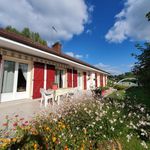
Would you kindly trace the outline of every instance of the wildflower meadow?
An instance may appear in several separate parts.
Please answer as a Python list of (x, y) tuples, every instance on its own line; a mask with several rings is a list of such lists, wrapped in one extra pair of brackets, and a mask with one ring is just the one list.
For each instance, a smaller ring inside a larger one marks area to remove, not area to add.
[(6, 115), (6, 121), (3, 125), (3, 129), (0, 133), (0, 149), (33, 149), (38, 150), (42, 149), (53, 150), (62, 150), (60, 149), (69, 150), (135, 150), (139, 150), (150, 149), (150, 110), (141, 104), (137, 104), (135, 100), (128, 97), (123, 100), (114, 99), (107, 97), (103, 101), (91, 100), (85, 100), (68, 106), (66, 105), (60, 113), (50, 113), (46, 114), (44, 113), (35, 117), (32, 121), (25, 121), (23, 117), (16, 115), (12, 120)]

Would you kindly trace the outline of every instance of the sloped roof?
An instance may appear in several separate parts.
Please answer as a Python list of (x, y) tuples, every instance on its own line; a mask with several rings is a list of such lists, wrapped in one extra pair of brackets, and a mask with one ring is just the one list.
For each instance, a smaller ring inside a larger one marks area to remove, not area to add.
[(31, 39), (15, 33), (13, 32), (7, 31), (3, 29), (0, 29), (0, 36), (1, 36), (8, 39), (24, 44), (30, 46), (34, 48), (36, 48), (49, 53), (59, 56), (63, 58), (65, 58), (69, 60), (73, 61), (86, 66), (93, 68), (99, 71), (101, 71), (107, 74), (111, 74), (107, 72), (94, 66), (89, 64), (85, 62), (75, 58), (63, 53), (64, 52), (57, 53), (59, 52), (55, 51), (53, 47), (51, 48), (50, 48), (47, 46), (42, 45), (37, 42), (33, 42)]

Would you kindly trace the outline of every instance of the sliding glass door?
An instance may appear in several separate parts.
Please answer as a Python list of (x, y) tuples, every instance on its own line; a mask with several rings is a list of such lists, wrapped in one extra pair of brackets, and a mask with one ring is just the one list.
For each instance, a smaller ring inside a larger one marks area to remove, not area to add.
[(2, 93), (12, 93), (13, 92), (14, 80), (15, 66), (15, 62), (11, 61), (6, 61), (5, 59), (4, 64), (3, 78), (2, 89)]
[(58, 85), (59, 88), (63, 88), (64, 86), (63, 78), (64, 72), (63, 70), (56, 70), (55, 81)]
[(18, 73), (17, 86), (17, 92), (25, 92), (26, 91), (27, 81), (27, 76), (28, 68), (28, 64), (19, 63)]
[(82, 89), (82, 83), (83, 85), (82, 80), (82, 73), (80, 72), (78, 72), (78, 88), (81, 89)]
[(28, 84), (29, 74), (29, 70), (28, 72), (29, 65), (26, 63), (22, 63), (8, 60), (4, 60), (3, 65), (4, 66), (3, 69), (2, 87), (1, 94), (1, 101), (7, 101), (19, 99), (27, 98), (29, 94), (27, 87), (29, 83)]

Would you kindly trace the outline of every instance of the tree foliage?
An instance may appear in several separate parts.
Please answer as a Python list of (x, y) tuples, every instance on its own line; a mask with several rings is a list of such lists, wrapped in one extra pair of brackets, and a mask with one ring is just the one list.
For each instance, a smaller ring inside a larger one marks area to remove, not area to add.
[(17, 34), (19, 34), (31, 39), (33, 42), (37, 42), (43, 45), (46, 45), (47, 47), (47, 42), (40, 37), (39, 33), (34, 32), (30, 31), (30, 29), (29, 28), (25, 28), (21, 31), (19, 31), (11, 26), (7, 26), (5, 29), (5, 30), (13, 32)]
[(112, 77), (112, 80), (117, 82), (125, 78), (134, 78), (136, 76), (132, 73), (134, 72), (125, 72), (125, 73), (117, 75), (115, 75), (109, 78), (111, 79)]
[(149, 88), (150, 88), (150, 43), (145, 43), (145, 44), (141, 46), (142, 45), (137, 44), (139, 45), (136, 45), (137, 49), (138, 49), (142, 52), (141, 53), (140, 55), (134, 55), (137, 60), (138, 60), (135, 65), (133, 70), (137, 77), (139, 81), (144, 87)]
[(146, 14), (146, 16), (148, 19), (149, 22), (150, 20), (150, 12)]
[[(145, 87), (148, 89), (150, 88), (150, 42), (147, 42), (143, 45), (139, 45), (141, 44), (136, 45), (137, 49), (139, 49), (141, 52), (141, 54), (137, 55), (134, 54), (134, 55), (137, 60), (136, 64), (135, 65), (133, 70), (135, 74), (136, 74), (138, 78), (140, 83)], [(146, 14), (146, 16), (148, 19), (149, 22), (150, 20), (150, 12)]]

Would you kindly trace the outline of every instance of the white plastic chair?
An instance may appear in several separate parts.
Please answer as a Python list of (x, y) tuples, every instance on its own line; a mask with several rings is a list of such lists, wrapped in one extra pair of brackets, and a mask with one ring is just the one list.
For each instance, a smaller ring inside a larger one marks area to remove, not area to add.
[(53, 90), (51, 91), (46, 91), (45, 89), (41, 88), (40, 90), (41, 96), (42, 94), (41, 101), (41, 107), (43, 103), (43, 100), (46, 108), (47, 106), (49, 98), (50, 99), (52, 99), (52, 103), (53, 103), (54, 95), (54, 91)]

